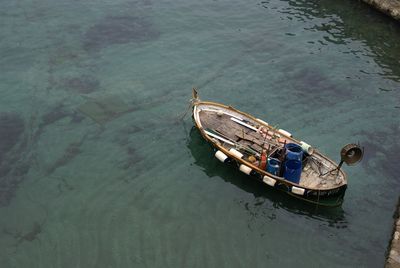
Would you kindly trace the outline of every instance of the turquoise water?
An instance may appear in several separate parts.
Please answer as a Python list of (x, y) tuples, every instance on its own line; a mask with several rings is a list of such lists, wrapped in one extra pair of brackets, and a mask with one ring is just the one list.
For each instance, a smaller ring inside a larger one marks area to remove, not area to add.
[[(224, 1), (150, 1), (71, 1), (19, 0), (0, 3), (0, 258), (0, 267), (381, 267), (384, 263), (400, 186), (398, 174), (400, 143), (400, 29), (400, 25), (357, 1)], [(345, 168), (350, 180), (343, 207), (331, 210), (312, 207), (270, 190), (215, 160), (211, 149), (193, 128), (189, 117), (179, 120), (187, 108), (192, 86), (198, 86), (202, 99), (221, 102), (251, 113), (291, 132), (338, 161), (340, 148), (346, 143), (360, 141), (366, 151), (362, 165)]]

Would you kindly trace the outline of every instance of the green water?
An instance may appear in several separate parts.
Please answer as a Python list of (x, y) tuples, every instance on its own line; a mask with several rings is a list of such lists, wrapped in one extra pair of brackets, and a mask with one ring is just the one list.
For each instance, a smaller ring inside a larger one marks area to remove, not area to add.
[[(400, 75), (400, 25), (357, 1), (262, 1), (153, 1), (149, 0), (79, 1), (16, 0), (0, 2), (0, 267), (368, 267), (382, 267), (392, 231), (392, 217), (399, 193)], [(349, 178), (349, 185), (342, 208), (327, 210), (308, 206), (263, 186), (214, 159), (211, 150), (192, 127), (191, 118), (179, 119), (187, 107), (193, 85), (198, 86), (201, 98), (229, 104), (290, 131), (337, 161), (340, 148), (346, 143), (360, 141), (366, 152), (362, 165), (345, 168)]]

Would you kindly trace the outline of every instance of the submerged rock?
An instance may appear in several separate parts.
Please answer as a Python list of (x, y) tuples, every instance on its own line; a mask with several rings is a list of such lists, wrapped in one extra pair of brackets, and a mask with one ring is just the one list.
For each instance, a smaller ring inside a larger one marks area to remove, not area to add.
[(146, 17), (136, 16), (108, 16), (101, 21), (90, 28), (84, 35), (84, 49), (88, 51), (93, 50), (98, 50), (116, 44), (124, 44), (132, 42), (139, 42), (156, 40), (159, 36), (159, 32), (154, 27), (152, 23)]

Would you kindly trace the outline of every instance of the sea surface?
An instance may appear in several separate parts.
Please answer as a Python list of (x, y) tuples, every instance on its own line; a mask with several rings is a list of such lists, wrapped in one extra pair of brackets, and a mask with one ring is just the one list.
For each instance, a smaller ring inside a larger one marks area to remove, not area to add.
[[(110, 0), (13, 0), (0, 3), (0, 267), (39, 267), (376, 267), (383, 267), (392, 230), (393, 217), (400, 190), (400, 24), (355, 0), (275, 0), (206, 0), (200, 1)], [(340, 149), (347, 143), (358, 142), (366, 149), (362, 164), (344, 168), (348, 175), (348, 188), (343, 205), (335, 210), (311, 206), (268, 188), (215, 159), (212, 150), (195, 130), (187, 112), (192, 87), (198, 87), (201, 99), (226, 103), (289, 131), (338, 162)]]

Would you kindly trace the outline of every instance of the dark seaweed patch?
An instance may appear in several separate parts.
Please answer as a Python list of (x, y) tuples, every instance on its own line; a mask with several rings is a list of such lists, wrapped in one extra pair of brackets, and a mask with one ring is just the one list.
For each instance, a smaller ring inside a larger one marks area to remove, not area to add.
[(300, 98), (306, 98), (308, 102), (313, 102), (314, 105), (321, 106), (331, 104), (335, 104), (338, 100), (342, 100), (346, 97), (349, 97), (349, 93), (346, 89), (341, 88), (334, 83), (327, 77), (315, 69), (311, 69), (307, 68), (302, 70), (302, 71), (291, 74), (289, 74), (285, 81), (292, 81), (293, 85), (293, 89), (290, 93), (295, 95)]
[(75, 187), (68, 182), (65, 178), (61, 178), (60, 181), (60, 182), (57, 187), (58, 189), (60, 194), (61, 194), (66, 191), (71, 191), (75, 189)]
[(83, 48), (88, 51), (93, 50), (98, 50), (116, 44), (124, 44), (132, 42), (139, 42), (155, 40), (159, 37), (159, 32), (155, 30), (151, 22), (147, 18), (136, 16), (111, 16), (103, 18), (103, 20), (93, 26), (85, 33)]
[[(1, 165), (0, 168), (0, 178), (1, 178), (7, 175), (11, 170), (11, 166), (9, 165), (3, 164), (5, 165)], [(0, 188), (2, 188), (2, 186), (3, 180), (1, 180), (0, 184)]]
[[(398, 169), (399, 165), (398, 164), (400, 161), (400, 157), (398, 153), (400, 149), (400, 144), (394, 144), (388, 149), (373, 143), (369, 142), (362, 143), (364, 144), (366, 153), (364, 154), (367, 156), (362, 162), (369, 172), (374, 172), (383, 174), (392, 180), (397, 180), (398, 176)], [(378, 157), (378, 155), (385, 156), (383, 157)]]
[(87, 75), (81, 75), (83, 76), (71, 78), (63, 80), (63, 86), (66, 90), (82, 94), (86, 94), (91, 93), (95, 91), (99, 88), (100, 84), (100, 83), (95, 77)]
[(79, 123), (85, 119), (86, 118), (79, 113), (80, 112), (75, 111), (71, 116), (71, 123)]
[(64, 104), (60, 104), (56, 106), (42, 116), (42, 121), (40, 125), (40, 129), (41, 128), (47, 125), (52, 124), (70, 115), (69, 114), (64, 108)]
[[(4, 206), (8, 204), (11, 199), (14, 195), (19, 183), (23, 180), (23, 176), (29, 171), (29, 165), (21, 160), (22, 159), (21, 154), (27, 143), (21, 142), (25, 127), (23, 119), (18, 114), (12, 113), (0, 113), (0, 206)], [(17, 146), (18, 142), (20, 146)]]
[(78, 107), (79, 111), (91, 118), (96, 122), (100, 124), (103, 124), (123, 114), (124, 113), (133, 111), (136, 108), (131, 108), (126, 104), (119, 98), (114, 96), (106, 96), (95, 99), (88, 100), (87, 102)]
[(135, 125), (131, 125), (121, 131), (122, 134), (126, 134), (130, 135), (134, 134), (143, 130), (141, 127)]
[(24, 130), (24, 123), (22, 119), (19, 115), (12, 113), (0, 113), (0, 165), (1, 165), (7, 153), (13, 148), (20, 138)]
[(68, 111), (63, 104), (58, 104), (51, 109), (47, 112), (41, 117), (41, 121), (39, 125), (39, 127), (35, 134), (36, 137), (40, 136), (40, 135), (46, 126), (54, 123), (67, 117), (69, 117), (71, 123), (80, 123), (85, 117), (80, 114), (80, 113), (76, 111), (72, 112)]
[(22, 163), (16, 167), (13, 171), (13, 175), (16, 176), (21, 177), (25, 175), (29, 172), (30, 166), (30, 164), (25, 162), (23, 163)]
[(9, 161), (5, 161), (0, 168), (0, 207), (8, 205), (14, 196), (19, 184), (23, 181), (30, 168), (29, 162), (22, 162), (17, 164), (13, 163), (17, 161), (19, 156), (17, 153), (17, 156), (12, 157)]
[(40, 223), (36, 222), (35, 221), (31, 228), (27, 233), (23, 234), (22, 233), (21, 231), (17, 231), (14, 233), (11, 232), (5, 229), (3, 229), (3, 233), (4, 233), (13, 237), (17, 242), (15, 246), (16, 248), (20, 245), (19, 244), (25, 241), (27, 242), (31, 242), (35, 240), (42, 231), (42, 227)]
[(62, 64), (68, 61), (73, 61), (79, 59), (79, 53), (76, 51), (74, 51), (66, 47), (62, 46), (63, 47), (58, 47), (54, 52), (54, 53), (50, 55), (49, 61), (49, 65), (50, 67), (54, 67)]
[(24, 135), (25, 127), (24, 121), (17, 113), (0, 113), (0, 207), (8, 205), (14, 196), (18, 186), (25, 177), (25, 175), (29, 172), (31, 160), (24, 152), (27, 146), (27, 142), (26, 135)]
[(126, 160), (122, 163), (121, 167), (125, 170), (133, 167), (139, 162), (143, 159), (142, 158), (137, 152), (135, 148), (131, 147), (127, 147), (127, 154), (128, 156)]
[(7, 206), (12, 198), (13, 197), (18, 185), (18, 183), (11, 178), (5, 177), (6, 178), (1, 178), (0, 187), (0, 206)]
[(24, 242), (31, 242), (37, 239), (39, 235), (42, 231), (42, 225), (35, 221), (31, 228), (27, 233), (22, 233), (19, 229), (14, 232), (10, 231), (5, 228), (3, 228), (3, 233), (12, 237), (16, 242), (14, 245), (15, 248), (14, 253), (16, 253), (20, 244)]
[[(389, 130), (385, 131), (375, 131), (371, 133), (367, 132), (360, 132), (359, 134), (365, 137), (365, 141), (361, 143), (365, 150), (364, 157), (361, 163), (367, 169), (371, 172), (376, 172), (381, 173), (388, 177), (392, 179), (397, 179), (398, 175), (398, 164), (400, 161), (400, 156), (398, 152), (400, 151), (400, 144), (395, 140), (391, 140), (392, 137), (398, 137), (400, 129), (396, 126), (392, 126)], [(391, 143), (389, 147), (387, 146), (388, 142)]]
[(50, 174), (53, 173), (56, 169), (67, 164), (68, 163), (73, 159), (81, 152), (80, 148), (81, 142), (77, 143), (78, 142), (74, 142), (70, 144), (69, 145), (66, 149), (61, 157), (54, 162), (54, 164), (49, 167), (47, 171), (49, 175)]
[(40, 125), (39, 123), (38, 127), (36, 131), (33, 130), (34, 126), (34, 125), (31, 126), (33, 134), (32, 138), (33, 140), (37, 140), (38, 138), (42, 133), (46, 126), (54, 123), (68, 116), (69, 116), (69, 114), (65, 109), (63, 104), (58, 104), (51, 109), (43, 115), (42, 114)]
[(348, 92), (338, 87), (331, 82), (327, 77), (323, 75), (317, 70), (305, 69), (300, 72), (294, 76), (293, 81), (299, 81), (297, 85), (299, 86), (301, 91), (309, 93), (313, 93), (327, 95), (331, 97), (334, 96), (348, 94)]
[(42, 228), (40, 224), (38, 222), (34, 222), (34, 223), (30, 231), (20, 237), (20, 241), (28, 241), (30, 242), (36, 239), (38, 235), (42, 232)]

